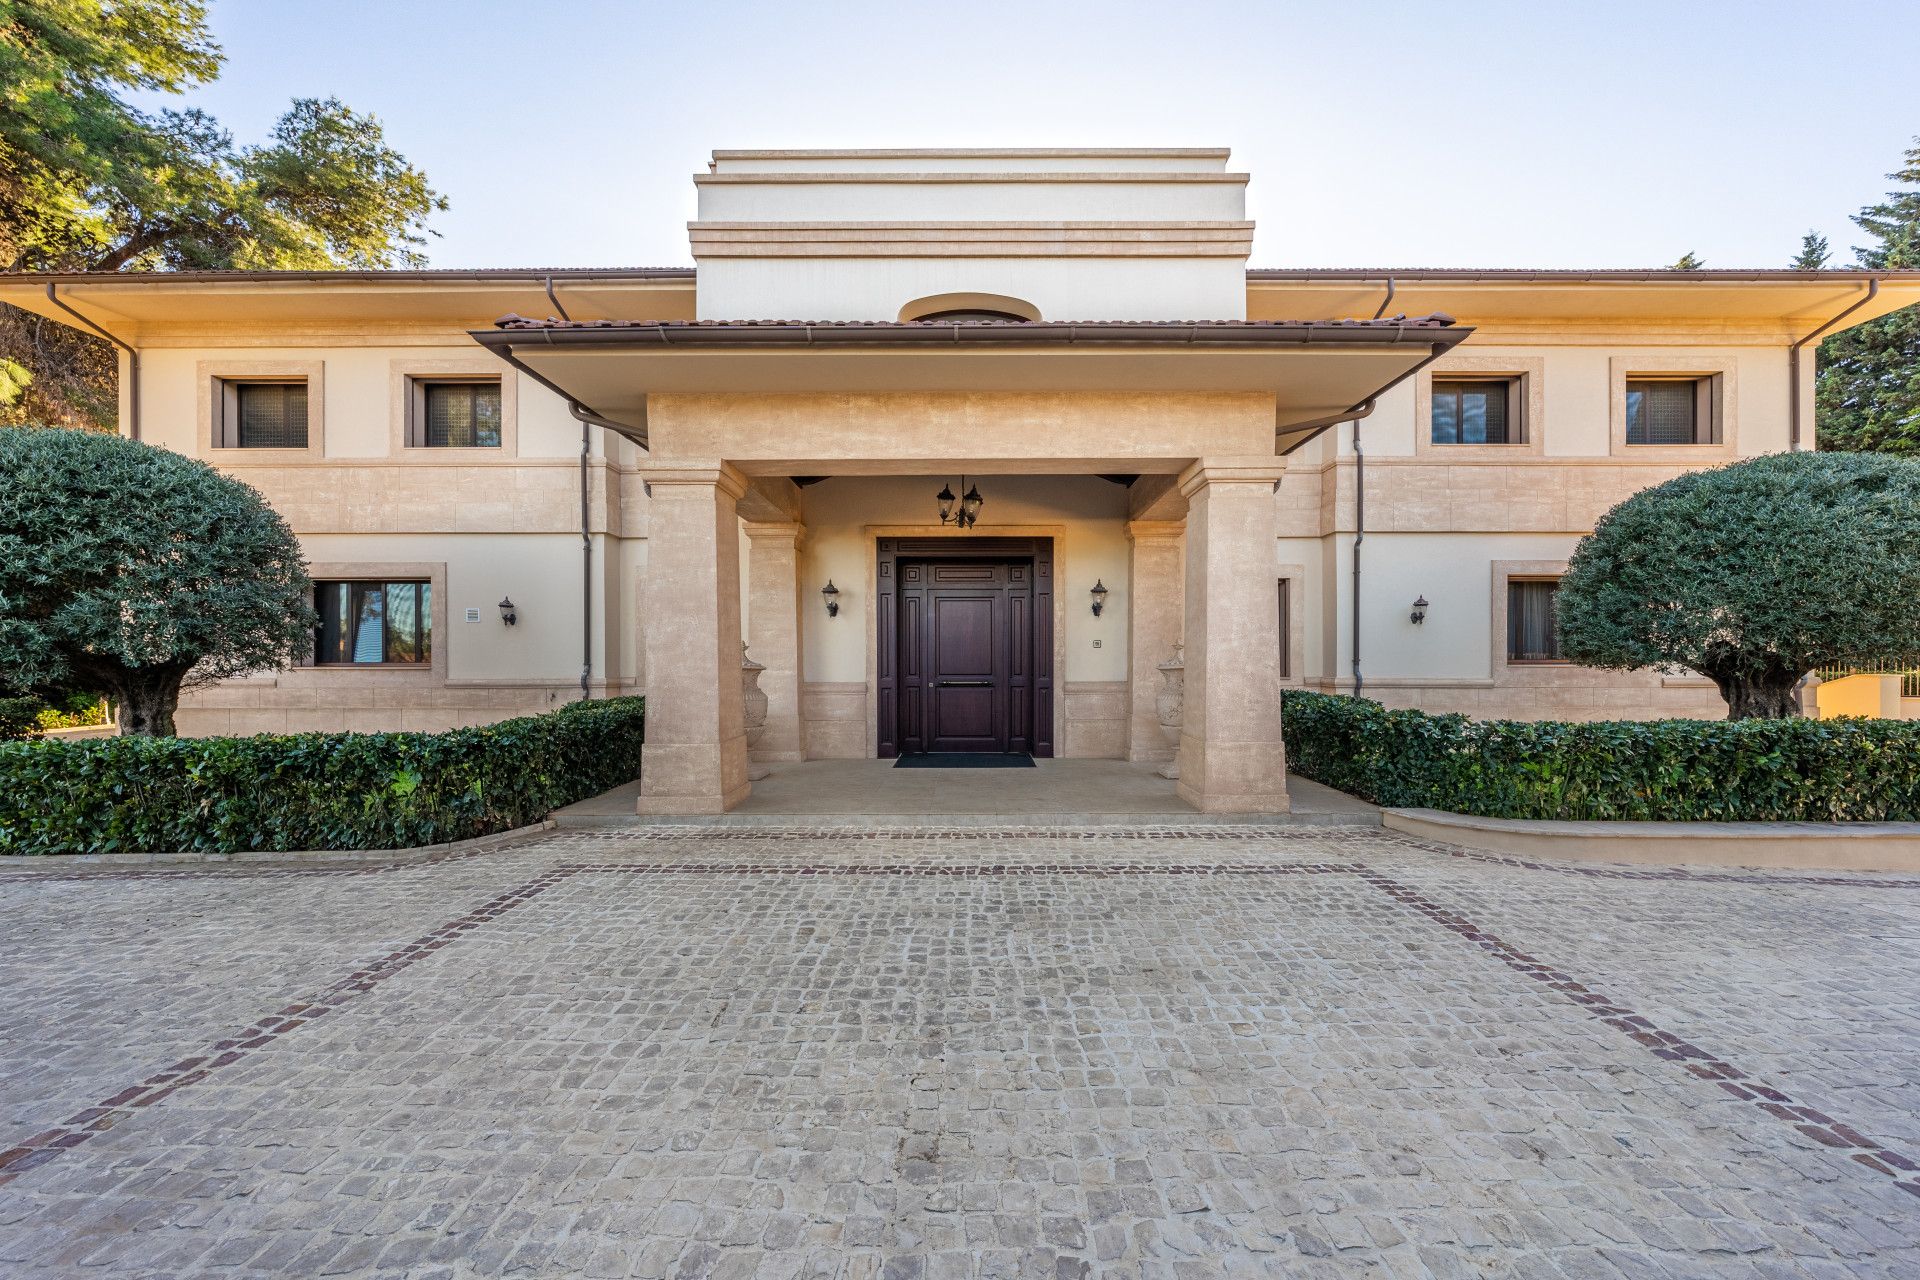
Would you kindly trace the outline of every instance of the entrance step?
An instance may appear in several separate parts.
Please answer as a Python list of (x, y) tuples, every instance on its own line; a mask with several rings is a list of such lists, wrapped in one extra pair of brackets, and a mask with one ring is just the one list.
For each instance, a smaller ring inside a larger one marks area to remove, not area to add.
[(1311, 828), (1377, 828), (1382, 824), (1378, 812), (1299, 812), (1283, 815), (1178, 813), (1024, 814), (974, 814), (874, 815), (852, 814), (742, 814), (670, 816), (571, 813), (561, 809), (553, 819), (562, 830), (656, 830), (664, 827), (838, 830), (921, 832), (956, 829), (1045, 829), (1078, 828), (1112, 833), (1145, 828), (1182, 828), (1230, 826), (1288, 830)]
[(1186, 807), (1152, 765), (1103, 760), (1043, 760), (1032, 770), (899, 771), (890, 759), (779, 764), (738, 809), (723, 815), (637, 816), (638, 781), (558, 810), (553, 818), (562, 829), (591, 830), (656, 829), (663, 826), (877, 830), (1071, 828), (1110, 831), (1151, 827), (1254, 826), (1284, 829), (1381, 826), (1380, 808), (1299, 777), (1287, 779), (1293, 812), (1285, 814), (1205, 814)]

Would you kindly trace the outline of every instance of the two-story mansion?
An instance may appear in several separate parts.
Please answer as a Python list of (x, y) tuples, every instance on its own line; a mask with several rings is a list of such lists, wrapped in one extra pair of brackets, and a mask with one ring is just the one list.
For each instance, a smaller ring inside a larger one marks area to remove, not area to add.
[(1916, 274), (1819, 271), (1250, 270), (1244, 175), (1218, 150), (721, 151), (698, 176), (691, 268), (18, 276), (0, 280), (0, 299), (108, 336), (123, 350), (122, 430), (204, 460), (262, 490), (303, 538), (323, 620), (308, 664), (191, 694), (179, 718), (188, 733), (441, 727), (539, 710), (573, 698), (645, 691), (649, 704), (641, 812), (721, 812), (750, 791), (740, 674), (745, 640), (770, 706), (754, 755), (765, 763), (959, 750), (1164, 761), (1174, 754), (1155, 707), (1164, 664), (1185, 646), (1179, 793), (1203, 811), (1284, 809), (1281, 688), (1355, 690), (1391, 704), (1501, 716), (1614, 717), (1721, 714), (1715, 690), (1696, 678), (1589, 671), (1559, 661), (1552, 622), (1555, 581), (1579, 536), (1624, 495), (1689, 468), (1813, 445), (1813, 339), (1920, 300)]

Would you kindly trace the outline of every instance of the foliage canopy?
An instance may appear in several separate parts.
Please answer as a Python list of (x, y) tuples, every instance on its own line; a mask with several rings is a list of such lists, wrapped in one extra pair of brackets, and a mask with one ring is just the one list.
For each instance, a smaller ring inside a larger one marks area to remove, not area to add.
[[(428, 216), (447, 207), (421, 172), (387, 144), (380, 122), (331, 98), (297, 98), (259, 145), (239, 145), (213, 117), (198, 109), (145, 111), (127, 101), (127, 91), (182, 93), (217, 76), (223, 60), (199, 0), (0, 0), (0, 271), (105, 271), (126, 269), (387, 267), (421, 265)], [(112, 354), (98, 340), (11, 308), (0, 308), (0, 351), (28, 365), (36, 380), (9, 404), (0, 396), (0, 422), (110, 426), (114, 415)]]
[(1613, 669), (1686, 667), (1714, 680), (1729, 703), (1731, 718), (1791, 716), (1793, 685), (1814, 667), (1914, 659), (1920, 651), (1920, 463), (1880, 455), (1800, 453), (1769, 455), (1686, 475), (1639, 492), (1610, 510), (1576, 549), (1557, 595), (1561, 652), (1574, 663)]
[(122, 733), (170, 735), (180, 687), (283, 666), (312, 643), (311, 587), (294, 533), (254, 489), (179, 454), (100, 433), (0, 428), (0, 693), (54, 700), (77, 691), (108, 693), (119, 706)]
[[(1843, 451), (1871, 450), (1920, 456), (1920, 306), (1910, 306), (1826, 338), (1819, 347), (1816, 398), (1819, 448)], [(1871, 238), (1871, 243), (1854, 249), (1857, 267), (1879, 270), (1920, 269), (1920, 138), (1905, 153), (1902, 167), (1888, 177), (1898, 185), (1879, 203), (1864, 209), (1853, 219)]]

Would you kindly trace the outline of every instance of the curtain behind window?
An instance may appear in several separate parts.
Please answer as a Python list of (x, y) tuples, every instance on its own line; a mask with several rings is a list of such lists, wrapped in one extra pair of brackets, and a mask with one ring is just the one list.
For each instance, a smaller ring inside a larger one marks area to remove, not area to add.
[(423, 664), (431, 660), (431, 586), (426, 583), (323, 582), (316, 584), (316, 607), (321, 619), (316, 641), (316, 662), (321, 665), (343, 665), (388, 663)]
[(1632, 444), (1692, 444), (1702, 442), (1698, 433), (1698, 383), (1686, 380), (1661, 380), (1657, 381), (1632, 381), (1627, 384), (1627, 443)]
[(1555, 623), (1555, 598), (1559, 585), (1557, 581), (1521, 581), (1509, 583), (1508, 619), (1508, 656), (1510, 661), (1560, 661), (1561, 656)]
[(500, 446), (501, 398), (499, 383), (430, 383), (425, 388), (425, 443), (430, 447), (496, 447)]
[(234, 384), (233, 401), (237, 417), (235, 439), (240, 448), (306, 448), (308, 444), (308, 389), (304, 383), (242, 383)]
[(1435, 381), (1432, 390), (1431, 441), (1435, 444), (1505, 444), (1515, 441), (1509, 429), (1508, 403), (1511, 387), (1506, 381)]

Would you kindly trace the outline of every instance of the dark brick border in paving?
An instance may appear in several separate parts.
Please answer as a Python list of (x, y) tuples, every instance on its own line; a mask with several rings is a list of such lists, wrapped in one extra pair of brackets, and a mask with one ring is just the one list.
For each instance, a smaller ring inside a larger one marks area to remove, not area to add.
[[(1872, 1171), (1892, 1178), (1899, 1188), (1920, 1199), (1920, 1163), (1730, 1064), (1599, 991), (1474, 924), (1471, 920), (1383, 873), (1357, 863), (1220, 863), (1180, 864), (1004, 862), (969, 864), (894, 862), (846, 864), (790, 862), (692, 862), (648, 864), (561, 864), (445, 923), (412, 942), (366, 964), (311, 997), (302, 999), (106, 1098), (0, 1154), (0, 1186), (52, 1160), (181, 1089), (189, 1087), (308, 1023), (331, 1013), (433, 953), (579, 875), (657, 876), (702, 875), (1011, 877), (1077, 875), (1102, 877), (1351, 875), (1395, 904), (1439, 926), (1522, 976), (1547, 987), (1665, 1061), (1677, 1063), (1690, 1074)], [(1619, 875), (1634, 878), (1726, 880), (1775, 884), (1788, 877), (1621, 871)], [(1837, 877), (1800, 877), (1794, 883), (1861, 885), (1861, 881)], [(1515, 862), (1530, 869), (1605, 871)], [(1906, 881), (1888, 881), (1874, 887), (1920, 887)], [(709, 832), (687, 832), (677, 838), (713, 838)], [(752, 838), (775, 838), (781, 833), (753, 832)], [(391, 868), (351, 868), (357, 875)], [(1028, 832), (995, 833), (1003, 838)]]
[(1356, 875), (1390, 898), (1486, 952), (1508, 968), (1565, 996), (1589, 1015), (1622, 1032), (1660, 1059), (1682, 1064), (1691, 1075), (1714, 1084), (1734, 1098), (1790, 1124), (1817, 1143), (1845, 1152), (1856, 1162), (1895, 1179), (1901, 1189), (1920, 1198), (1920, 1162), (1887, 1147), (1850, 1126), (1808, 1106), (1669, 1031), (1611, 997), (1473, 924), (1469, 919), (1385, 875), (1363, 868)]

